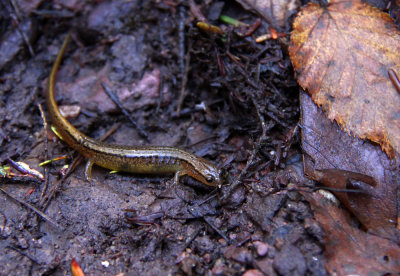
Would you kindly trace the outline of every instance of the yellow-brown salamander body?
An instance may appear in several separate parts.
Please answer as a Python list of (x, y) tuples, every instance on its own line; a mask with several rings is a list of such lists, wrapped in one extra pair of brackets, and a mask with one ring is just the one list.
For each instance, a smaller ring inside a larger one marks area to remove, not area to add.
[(72, 125), (61, 115), (54, 97), (55, 76), (63, 56), (66, 47), (70, 38), (70, 34), (68, 34), (57, 57), (50, 74), (48, 88), (46, 98), (46, 102), (52, 123), (55, 127), (57, 132), (66, 143), (88, 159), (85, 174), (87, 179), (91, 179), (91, 169), (93, 164), (116, 171), (149, 174), (158, 174), (175, 173), (175, 183), (178, 183), (180, 176), (188, 175), (205, 184), (211, 186), (221, 186), (221, 170), (205, 159), (180, 149), (172, 147), (162, 146), (135, 147), (106, 144), (91, 138), (87, 136), (78, 130)]

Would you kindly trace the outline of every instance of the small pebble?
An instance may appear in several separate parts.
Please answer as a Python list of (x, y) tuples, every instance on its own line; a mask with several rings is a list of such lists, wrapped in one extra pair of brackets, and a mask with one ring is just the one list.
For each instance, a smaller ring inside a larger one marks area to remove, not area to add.
[(262, 257), (266, 255), (267, 255), (269, 247), (269, 245), (265, 243), (258, 241), (256, 241), (253, 243), (256, 249), (257, 253), (258, 256)]
[(102, 261), (101, 263), (105, 268), (109, 267), (110, 263), (107, 261)]
[(243, 275), (244, 276), (263, 276), (263, 273), (256, 269), (249, 269), (251, 270), (247, 270)]
[(203, 257), (203, 258), (206, 263), (210, 263), (211, 261), (211, 255), (208, 253), (206, 253)]

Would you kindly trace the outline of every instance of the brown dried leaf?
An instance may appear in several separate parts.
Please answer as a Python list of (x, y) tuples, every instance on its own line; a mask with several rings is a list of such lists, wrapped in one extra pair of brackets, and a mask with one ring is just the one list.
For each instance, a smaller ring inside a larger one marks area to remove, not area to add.
[(309, 201), (314, 212), (315, 218), (319, 222), (325, 233), (324, 241), (325, 249), (324, 253), (326, 257), (326, 267), (329, 275), (393, 275), (400, 271), (400, 248), (395, 244), (388, 240), (366, 233), (351, 225), (351, 221), (348, 211), (336, 206), (330, 202), (319, 193), (310, 194), (302, 191), (303, 196)]
[(325, 186), (337, 189), (359, 189), (361, 193), (333, 192), (339, 199), (355, 216), (369, 232), (394, 241), (400, 244), (399, 236), (396, 229), (397, 215), (397, 193), (400, 180), (400, 164), (395, 165), (380, 149), (378, 145), (363, 141), (356, 137), (349, 136), (339, 128), (338, 124), (332, 124), (324, 115), (321, 109), (313, 103), (310, 96), (305, 93), (300, 93), (300, 99), (301, 105), (302, 147), (304, 151), (304, 171), (307, 176), (320, 182)]
[(253, 9), (257, 12), (269, 23), (273, 26), (277, 28), (285, 28), (288, 21), (287, 20), (291, 15), (295, 13), (299, 5), (299, 0), (237, 0), (244, 8), (249, 9)]
[(292, 63), (296, 71), (299, 84), (310, 93), (315, 103), (323, 108), (330, 120), (336, 120), (342, 129), (363, 139), (367, 138), (381, 145), (382, 149), (392, 158), (396, 152), (400, 152), (400, 97), (393, 84), (388, 77), (388, 70), (392, 68), (395, 72), (400, 73), (400, 33), (390, 16), (358, 0), (350, 1), (332, 0), (327, 7), (322, 7), (316, 4), (309, 4), (302, 10), (294, 21), (289, 50)]

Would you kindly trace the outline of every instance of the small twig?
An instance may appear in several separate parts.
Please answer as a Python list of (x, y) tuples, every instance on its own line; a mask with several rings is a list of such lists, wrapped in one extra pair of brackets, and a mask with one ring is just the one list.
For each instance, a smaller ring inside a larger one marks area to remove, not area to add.
[(231, 194), (241, 182), (241, 181), (246, 173), (247, 173), (247, 171), (253, 163), (256, 156), (261, 146), (261, 142), (260, 144), (261, 138), (266, 138), (261, 136), (259, 140), (259, 141), (256, 142), (253, 150), (248, 160), (247, 161), (245, 168), (243, 169), (239, 175), (234, 181), (228, 188), (220, 199), (220, 200), (223, 204), (225, 201)]
[(75, 15), (75, 13), (67, 10), (65, 9), (59, 11), (53, 10), (43, 9), (37, 10), (39, 9), (34, 9), (36, 10), (32, 10), (32, 14), (45, 18), (49, 18), (52, 19), (54, 18), (59, 20), (64, 19), (73, 18)]
[(40, 264), (40, 263), (25, 253), (19, 249), (11, 245), (8, 245), (4, 248), (10, 249), (15, 251), (21, 255), (27, 258), (32, 261), (32, 262), (36, 264)]
[(210, 192), (215, 194), (210, 195), (205, 199), (204, 200), (199, 202), (198, 205), (199, 206), (206, 203), (216, 197), (217, 197), (217, 193), (215, 193), (219, 190), (218, 189), (214, 189), (214, 190)]
[(123, 107), (120, 101), (114, 92), (103, 82), (101, 84), (103, 88), (112, 101), (115, 103), (122, 112), (128, 119), (132, 124), (138, 131), (141, 136), (148, 142), (150, 143), (150, 141), (148, 135), (144, 129), (136, 123), (130, 115), (128, 111)]
[(3, 226), (0, 232), (0, 235), (2, 235), (6, 226), (7, 222), (7, 219), (4, 213), (2, 212), (0, 212), (1, 216), (2, 214), (3, 220)]
[(178, 27), (179, 41), (179, 66), (181, 74), (183, 75), (185, 71), (185, 18), (186, 20), (185, 12), (185, 8), (182, 4), (179, 7), (179, 23)]
[[(44, 160), (48, 160), (48, 147), (47, 128), (47, 121), (41, 104), (39, 103), (38, 105), (43, 123), (43, 128), (45, 132), (44, 143)], [(45, 184), (42, 190), (41, 196), (41, 200), (42, 200), (47, 191), (49, 180), (49, 175), (47, 166), (45, 166), (44, 171)]]
[(14, 175), (11, 177), (0, 177), (0, 184), (12, 184), (16, 183), (23, 184), (28, 184), (28, 185), (33, 183), (39, 186), (42, 184), (42, 181), (30, 175)]
[(227, 74), (226, 71), (221, 55), (219, 52), (217, 45), (215, 45), (216, 43), (214, 42), (214, 50), (216, 58), (219, 71), (220, 75), (225, 78)]
[(200, 8), (195, 2), (194, 0), (189, 0), (189, 5), (191, 13), (196, 20), (203, 22), (208, 22), (207, 18), (204, 16)]
[(244, 35), (246, 36), (250, 36), (251, 35), (261, 26), (262, 20), (259, 18), (257, 18), (254, 23), (250, 26)]
[(282, 153), (282, 157), (285, 158), (288, 156), (288, 153), (295, 139), (294, 139), (297, 134), (299, 126), (299, 123), (295, 124), (297, 125), (292, 126), (290, 130), (285, 134), (284, 145), (285, 145), (284, 149)]
[(6, 248), (13, 250), (17, 252), (23, 256), (27, 258), (33, 262), (34, 263), (38, 265), (40, 265), (40, 263), (36, 260), (25, 253), (17, 248), (13, 246), (9, 245), (7, 245)]
[[(127, 221), (131, 222), (130, 223), (143, 226), (148, 225), (154, 225), (156, 224), (155, 221), (164, 217), (165, 216), (164, 212), (160, 211), (159, 212), (155, 212), (147, 215), (137, 215), (134, 217), (125, 217)], [(128, 212), (132, 212), (136, 214), (136, 210), (126, 209), (122, 211)], [(124, 214), (127, 215), (127, 213)]]
[(331, 192), (336, 192), (351, 193), (368, 195), (372, 197), (374, 197), (375, 196), (371, 194), (366, 191), (361, 190), (357, 189), (342, 189), (338, 188), (326, 187), (322, 186), (324, 187), (311, 187), (313, 188), (308, 187), (304, 188), (304, 189), (300, 187), (296, 188), (292, 188), (285, 190), (288, 192), (300, 192), (313, 193), (319, 190), (325, 190)]
[(103, 135), (99, 139), (102, 143), (105, 140), (115, 132), (121, 125), (121, 123), (117, 123), (115, 124)]
[(271, 46), (268, 44), (265, 46), (254, 55), (253, 58), (255, 60), (259, 59), (263, 54), (269, 50)]
[[(374, 195), (367, 191), (362, 190), (358, 189), (349, 189), (345, 188), (343, 189), (339, 188), (325, 187), (315, 187), (314, 189), (313, 187), (313, 192), (319, 190), (325, 190), (335, 192), (351, 193), (355, 193), (368, 195), (372, 197), (374, 197)], [(375, 197), (377, 197), (376, 195)]]
[(209, 219), (204, 216), (203, 215), (203, 220), (215, 231), (229, 244), (231, 244), (232, 243), (226, 235), (221, 231), (210, 221), (209, 220)]
[(60, 230), (65, 230), (63, 229), (65, 228), (58, 224), (45, 214), (41, 211), (35, 207), (28, 203), (15, 197), (3, 189), (1, 187), (0, 190), (2, 192), (12, 199), (13, 199), (22, 205), (23, 205), (28, 208), (35, 212), (39, 215), (44, 219), (49, 222)]
[(277, 123), (281, 125), (286, 128), (290, 128), (289, 125), (282, 121), (277, 118), (272, 112), (266, 111), (265, 113), (266, 115)]
[(262, 133), (258, 140), (255, 144), (252, 152), (247, 162), (245, 167), (234, 181), (227, 189), (223, 195), (220, 199), (220, 200), (223, 204), (226, 200), (241, 182), (245, 174), (247, 174), (248, 169), (252, 166), (257, 155), (266, 138), (267, 131), (271, 129), (273, 127), (273, 123), (271, 123), (267, 124), (262, 114), (261, 113), (261, 108), (257, 102), (253, 93), (249, 93), (251, 97), (253, 103), (256, 108), (257, 114), (261, 124), (262, 132)]
[(196, 207), (192, 207), (188, 208), (189, 213), (195, 217), (196, 218), (201, 218), (215, 231), (229, 244), (231, 243), (231, 242), (226, 235), (219, 230), (210, 220), (203, 215), (196, 214), (195, 210), (197, 210), (194, 208), (199, 206), (194, 206)]
[(12, 12), (11, 15), (14, 20), (15, 20), (18, 25), (17, 24), (17, 29), (24, 41), (27, 46), (31, 56), (34, 57), (35, 55), (35, 53), (28, 38), (26, 34), (19, 26), (20, 26), (19, 13), (20, 13), (18, 7), (15, 2), (14, 0), (10, 0), (10, 3), (12, 7), (15, 11), (15, 16)]
[(399, 94), (400, 92), (400, 82), (398, 77), (396, 73), (393, 69), (389, 69), (388, 73), (389, 75), (389, 77), (395, 87), (398, 92)]
[[(260, 90), (260, 88), (258, 84), (252, 81), (244, 70), (240, 67), (236, 67), (237, 71), (243, 76), (248, 84), (252, 87), (258, 90)], [(271, 112), (268, 111), (264, 113), (266, 114), (266, 115), (279, 124), (286, 128), (289, 128), (289, 126), (284, 122), (280, 120)], [(253, 93), (249, 93), (252, 98), (254, 96)], [(255, 100), (255, 99), (252, 99), (253, 103), (257, 102)], [(256, 109), (259, 110), (259, 108)], [(258, 113), (260, 112), (258, 111), (257, 111)]]
[(157, 101), (157, 105), (155, 110), (155, 114), (158, 114), (160, 110), (162, 102), (163, 102), (163, 95), (164, 79), (162, 75), (160, 77), (160, 85), (157, 86), (158, 94), (159, 95)]
[(199, 235), (201, 230), (204, 227), (199, 227), (196, 231), (195, 230), (193, 234), (188, 237), (185, 243), (185, 246), (183, 250), (184, 250), (189, 247), (189, 246), (194, 239)]
[(215, 140), (217, 137), (218, 139), (217, 135), (212, 135), (207, 137), (206, 137), (202, 139), (200, 139), (200, 140), (185, 146), (187, 148), (193, 148), (193, 147), (207, 142), (211, 140)]
[(179, 35), (179, 64), (181, 76), (181, 86), (180, 93), (177, 105), (176, 113), (180, 114), (182, 108), (183, 102), (186, 96), (186, 89), (188, 78), (189, 71), (190, 55), (190, 39), (189, 41), (188, 50), (185, 55), (185, 8), (182, 6), (180, 6), (180, 10)]
[(46, 210), (49, 204), (54, 197), (55, 193), (60, 189), (64, 181), (76, 167), (80, 164), (83, 159), (83, 156), (79, 155), (72, 162), (65, 173), (50, 190), (45, 196), (41, 198), (40, 205), (40, 207), (44, 210)]
[(177, 105), (177, 109), (176, 111), (178, 115), (180, 114), (184, 100), (186, 96), (186, 88), (188, 77), (189, 70), (190, 54), (187, 54), (186, 57), (185, 67), (185, 71), (182, 76), (182, 82), (181, 86), (180, 93)]

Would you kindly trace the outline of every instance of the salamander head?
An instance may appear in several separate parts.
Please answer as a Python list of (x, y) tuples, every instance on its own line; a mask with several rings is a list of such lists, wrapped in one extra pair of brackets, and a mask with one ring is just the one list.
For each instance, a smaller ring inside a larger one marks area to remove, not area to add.
[(212, 186), (220, 188), (222, 186), (223, 182), (223, 171), (216, 166), (209, 162), (209, 161), (202, 159), (201, 162), (197, 162), (196, 166), (195, 166), (194, 170), (189, 173), (188, 174), (197, 180), (209, 186)]

